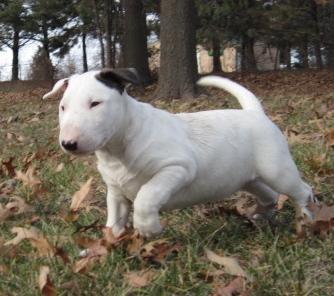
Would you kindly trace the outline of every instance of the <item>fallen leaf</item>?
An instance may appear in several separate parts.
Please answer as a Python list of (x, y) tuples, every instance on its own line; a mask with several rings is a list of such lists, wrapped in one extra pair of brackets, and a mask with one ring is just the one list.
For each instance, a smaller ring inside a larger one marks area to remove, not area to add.
[(107, 256), (108, 252), (107, 247), (104, 245), (102, 240), (97, 240), (95, 244), (91, 245), (89, 249), (86, 249), (84, 253), (84, 257), (75, 262), (73, 268), (73, 272), (78, 273), (82, 273), (87, 272), (88, 268), (92, 266), (94, 262), (99, 261), (101, 262)]
[(35, 176), (35, 170), (33, 166), (31, 165), (24, 174), (22, 171), (16, 171), (16, 178), (24, 183), (22, 184), (28, 187), (33, 188), (37, 185), (41, 184), (41, 183), (40, 179)]
[(144, 239), (136, 230), (131, 237), (129, 241), (127, 246), (127, 250), (130, 255), (138, 255), (140, 252), (142, 245), (143, 247), (144, 242)]
[(326, 136), (326, 140), (328, 145), (332, 147), (334, 146), (334, 129), (331, 129), (331, 130), (327, 132), (325, 136)]
[(281, 193), (278, 197), (276, 208), (277, 210), (281, 210), (283, 207), (285, 202), (289, 199), (288, 196), (282, 194)]
[(15, 168), (16, 168), (13, 164), (14, 157), (9, 157), (11, 158), (7, 161), (2, 161), (2, 165), (6, 168), (7, 172), (7, 175), (10, 177), (14, 177), (16, 175), (15, 172)]
[(309, 221), (308, 225), (309, 224), (313, 233), (319, 234), (323, 237), (327, 235), (332, 231), (334, 230), (334, 205), (330, 206), (327, 205), (323, 203), (321, 204), (313, 204), (309, 205), (310, 210), (313, 212), (314, 218), (313, 220)]
[(15, 245), (19, 244), (22, 240), (27, 239), (32, 245), (32, 246), (36, 248), (39, 256), (53, 256), (55, 253), (55, 249), (42, 234), (40, 234), (38, 230), (36, 228), (32, 227), (29, 229), (24, 228), (20, 227), (13, 227), (11, 230), (12, 233), (16, 233), (16, 237), (11, 240), (7, 241), (4, 245), (6, 246), (11, 245)]
[(212, 251), (208, 249), (205, 249), (205, 253), (207, 257), (210, 261), (223, 266), (226, 273), (227, 273), (231, 275), (240, 276), (245, 278), (249, 280), (251, 280), (251, 278), (241, 267), (236, 259), (231, 257), (221, 256), (218, 255)]
[(163, 264), (167, 257), (173, 253), (178, 252), (179, 252), (181, 246), (177, 243), (172, 243), (170, 242), (166, 239), (157, 239), (159, 240), (152, 241), (142, 246), (139, 252), (139, 256), (142, 260)]
[(4, 194), (6, 195), (10, 194), (14, 191), (16, 184), (17, 186), (17, 181), (14, 179), (10, 179), (5, 181), (0, 184), (0, 194)]
[(79, 210), (79, 208), (83, 206), (82, 203), (90, 198), (91, 198), (92, 194), (91, 183), (92, 185), (93, 177), (89, 178), (85, 184), (83, 184), (79, 190), (75, 192), (73, 196), (72, 197), (72, 201), (70, 207), (71, 211), (73, 211), (75, 212)]
[(20, 214), (28, 212), (32, 212), (32, 209), (22, 198), (15, 196), (10, 198), (11, 201), (4, 206), (4, 208), (0, 203), (0, 222), (3, 221), (9, 217), (18, 214)]
[(64, 168), (64, 163), (61, 163), (56, 167), (55, 172), (61, 172)]
[(0, 265), (0, 274), (3, 274), (8, 272), (8, 270), (7, 266), (3, 265)]
[(235, 278), (231, 281), (231, 282), (224, 286), (223, 286), (220, 284), (216, 285), (213, 292), (212, 296), (230, 296), (241, 295), (239, 294), (245, 291), (245, 281), (243, 277), (239, 277), (239, 276)]
[(137, 271), (129, 272), (125, 273), (124, 276), (125, 280), (127, 281), (129, 285), (135, 288), (140, 288), (148, 286), (152, 281), (156, 275), (156, 274), (157, 273), (152, 270), (140, 270), (142, 271)]
[(56, 291), (49, 277), (50, 270), (48, 266), (41, 266), (40, 269), (40, 271), (38, 279), (38, 283), (39, 289), (42, 295), (49, 296), (56, 295)]

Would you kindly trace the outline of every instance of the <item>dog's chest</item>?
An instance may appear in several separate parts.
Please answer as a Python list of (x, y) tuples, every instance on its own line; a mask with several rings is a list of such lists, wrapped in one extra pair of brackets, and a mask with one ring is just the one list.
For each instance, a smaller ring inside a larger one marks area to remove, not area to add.
[(117, 186), (128, 199), (133, 201), (142, 185), (148, 181), (149, 177), (146, 176), (138, 171), (131, 170), (124, 165), (121, 161), (115, 158), (111, 157), (98, 157), (98, 169), (107, 185)]

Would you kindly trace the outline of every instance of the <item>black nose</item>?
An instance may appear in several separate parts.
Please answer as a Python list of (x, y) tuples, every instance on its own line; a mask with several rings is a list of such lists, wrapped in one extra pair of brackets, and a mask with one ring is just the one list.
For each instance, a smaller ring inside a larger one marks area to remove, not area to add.
[(61, 143), (64, 148), (65, 149), (69, 151), (73, 151), (77, 150), (77, 142), (73, 141), (62, 141)]

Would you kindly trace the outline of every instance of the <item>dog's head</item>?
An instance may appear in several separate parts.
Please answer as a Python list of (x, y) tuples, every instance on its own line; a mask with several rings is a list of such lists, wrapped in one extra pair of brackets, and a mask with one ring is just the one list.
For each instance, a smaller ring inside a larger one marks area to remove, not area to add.
[(60, 128), (59, 141), (61, 146), (64, 151), (76, 154), (83, 154), (90, 153), (102, 148), (122, 127), (124, 116), (124, 112), (126, 101), (126, 93), (125, 88), (128, 83), (139, 83), (135, 69), (104, 69), (100, 71), (93, 71), (60, 80), (56, 83), (51, 91), (43, 96), (44, 99), (63, 93), (59, 108), (59, 122)]

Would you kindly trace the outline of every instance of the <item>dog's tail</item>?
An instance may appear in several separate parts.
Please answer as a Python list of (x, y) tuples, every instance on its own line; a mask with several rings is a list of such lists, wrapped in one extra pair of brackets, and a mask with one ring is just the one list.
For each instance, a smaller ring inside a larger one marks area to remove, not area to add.
[(197, 84), (203, 86), (213, 86), (224, 90), (230, 93), (237, 98), (239, 102), (243, 109), (248, 110), (252, 110), (264, 112), (264, 111), (257, 97), (251, 92), (242, 86), (228, 79), (217, 76), (211, 76), (207, 76), (203, 77), (198, 80)]

